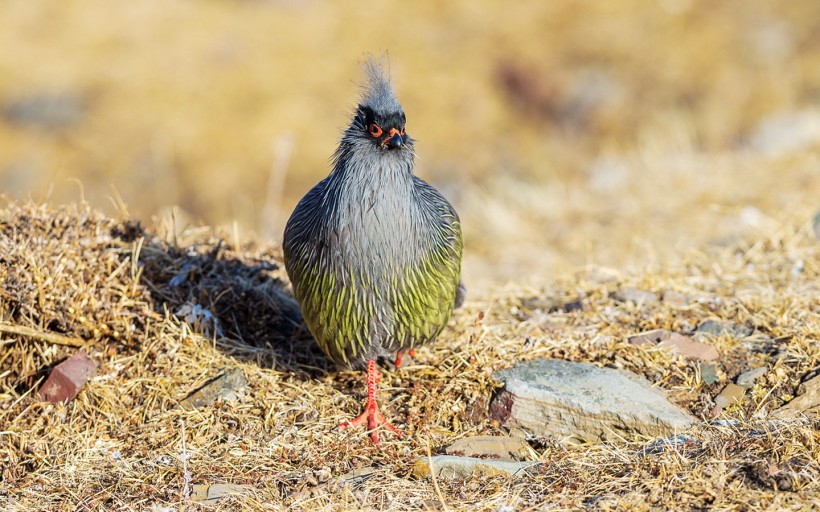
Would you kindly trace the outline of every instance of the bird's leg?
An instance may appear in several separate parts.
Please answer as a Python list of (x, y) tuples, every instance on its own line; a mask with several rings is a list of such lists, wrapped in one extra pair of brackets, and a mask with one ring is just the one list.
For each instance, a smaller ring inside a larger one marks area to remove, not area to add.
[(380, 379), (379, 371), (377, 370), (375, 360), (369, 360), (367, 367), (367, 387), (368, 389), (367, 400), (364, 412), (359, 416), (351, 420), (345, 421), (340, 424), (339, 428), (343, 430), (351, 426), (367, 425), (372, 441), (376, 444), (380, 443), (377, 430), (380, 426), (384, 426), (400, 436), (403, 436), (403, 432), (388, 422), (386, 420), (379, 410), (376, 399), (377, 389), (377, 383)]
[[(395, 367), (398, 368), (402, 365), (402, 363), (404, 352), (402, 351), (397, 351), (397, 353), (395, 361)], [(410, 357), (415, 358), (415, 349), (411, 349), (406, 352), (408, 353)]]

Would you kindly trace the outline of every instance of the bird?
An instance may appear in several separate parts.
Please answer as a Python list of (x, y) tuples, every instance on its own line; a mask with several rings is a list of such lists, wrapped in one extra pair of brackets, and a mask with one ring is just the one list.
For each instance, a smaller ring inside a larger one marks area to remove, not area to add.
[(405, 352), (414, 357), (414, 349), (435, 339), (445, 327), (454, 309), (463, 303), (466, 291), (461, 279), (463, 244), (460, 218), (454, 208), (439, 191), (414, 174), (415, 158), (414, 139), (406, 132), (406, 115), (394, 92), (384, 59), (368, 58), (363, 65), (364, 78), (360, 100), (331, 160), (331, 172), (299, 201), (286, 224), (283, 240), (284, 265), (308, 330), (331, 361), (351, 369), (367, 371), (367, 398), (362, 414), (339, 425), (340, 430), (365, 425), (374, 444), (379, 444), (379, 430), (385, 428), (402, 437), (404, 432), (387, 421), (377, 405), (377, 383), (381, 380), (376, 361), (395, 355), (397, 368)]

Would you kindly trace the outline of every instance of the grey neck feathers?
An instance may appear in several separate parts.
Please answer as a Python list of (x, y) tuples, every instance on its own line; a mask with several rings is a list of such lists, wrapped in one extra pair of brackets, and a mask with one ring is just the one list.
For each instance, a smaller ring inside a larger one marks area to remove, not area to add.
[(416, 193), (416, 182), (413, 176), (413, 160), (411, 148), (400, 150), (382, 150), (366, 140), (344, 141), (337, 152), (335, 167), (328, 179), (328, 198), (332, 203), (331, 213), (326, 226), (332, 237), (338, 237), (341, 259), (346, 264), (368, 269), (394, 270), (416, 261), (429, 249), (429, 236), (424, 236), (424, 228), (428, 223)]

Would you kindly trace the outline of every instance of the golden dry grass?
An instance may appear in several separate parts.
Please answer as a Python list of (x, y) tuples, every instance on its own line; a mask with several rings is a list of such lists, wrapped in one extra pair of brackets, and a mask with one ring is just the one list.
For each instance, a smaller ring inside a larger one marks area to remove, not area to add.
[[(364, 391), (359, 374), (333, 368), (305, 335), (289, 292), (276, 247), (259, 247), (206, 228), (176, 233), (170, 221), (145, 229), (130, 220), (112, 220), (82, 205), (59, 208), (10, 202), (1, 213), (0, 321), (84, 338), (101, 371), (68, 406), (39, 403), (35, 392), (49, 368), (76, 350), (21, 336), (3, 335), (0, 452), (2, 471), (0, 502), (4, 510), (415, 510), (419, 509), (494, 510), (505, 504), (516, 509), (710, 509), (719, 510), (802, 509), (820, 505), (820, 455), (816, 419), (772, 420), (767, 415), (795, 395), (798, 385), (820, 366), (820, 246), (806, 217), (788, 218), (750, 243), (689, 253), (680, 264), (627, 275), (595, 266), (536, 288), (516, 286), (473, 298), (458, 312), (439, 341), (419, 351), (418, 359), (406, 368), (385, 371), (380, 399), (389, 416), (407, 429), (407, 439), (389, 437), (376, 448), (361, 431), (340, 433), (333, 427), (358, 410)], [(485, 475), (458, 482), (419, 480), (410, 477), (413, 461), (465, 435), (504, 433), (486, 414), (493, 390), (492, 371), (525, 359), (553, 357), (632, 370), (667, 390), (672, 400), (705, 421), (690, 432), (697, 442), (649, 456), (640, 452), (647, 439), (625, 439), (620, 444), (561, 447), (548, 438), (531, 441), (544, 465), (536, 475), (517, 479)], [(657, 327), (688, 331), (706, 319), (723, 319), (756, 328), (755, 335), (742, 341), (724, 335), (712, 341), (721, 353), (717, 384), (705, 385), (695, 364), (666, 352), (626, 344), (628, 334)], [(237, 400), (189, 411), (180, 406), (181, 399), (230, 367), (242, 370), (250, 386)], [(764, 363), (773, 366), (744, 403), (727, 409), (720, 418), (738, 421), (730, 426), (710, 425), (712, 401), (720, 387), (744, 370)], [(184, 421), (192, 482), (250, 484), (253, 492), (205, 505), (185, 500), (180, 421)], [(661, 294), (674, 291), (690, 297), (687, 306), (664, 302), (640, 306), (616, 299), (623, 285)], [(199, 304), (213, 313), (218, 323), (181, 320), (173, 314), (186, 303)], [(356, 468), (371, 466), (376, 473), (359, 485), (340, 487), (334, 479)], [(585, 309), (568, 313), (550, 311), (554, 305), (580, 298)]]

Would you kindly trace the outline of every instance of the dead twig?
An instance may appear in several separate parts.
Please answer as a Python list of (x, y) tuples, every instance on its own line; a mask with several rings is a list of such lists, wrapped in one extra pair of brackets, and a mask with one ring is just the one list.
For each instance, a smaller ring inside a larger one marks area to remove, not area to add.
[(80, 338), (66, 336), (54, 333), (40, 331), (29, 327), (8, 324), (0, 322), (0, 332), (4, 333), (24, 336), (44, 341), (50, 343), (66, 346), (79, 347), (86, 345), (87, 341)]

